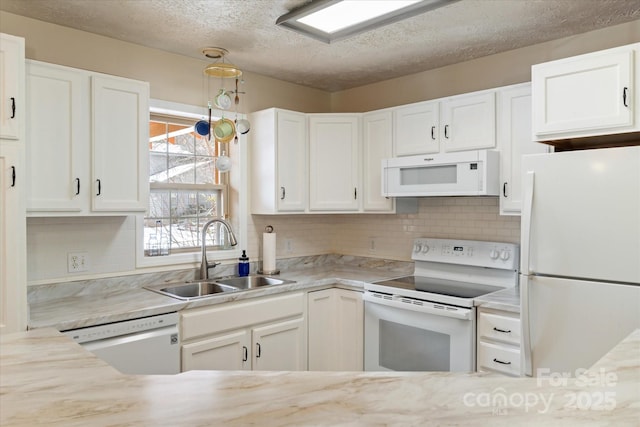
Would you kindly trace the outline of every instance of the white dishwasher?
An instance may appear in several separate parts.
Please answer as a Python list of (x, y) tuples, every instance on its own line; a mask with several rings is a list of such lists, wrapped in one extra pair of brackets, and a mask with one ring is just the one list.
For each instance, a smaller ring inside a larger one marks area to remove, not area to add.
[(178, 313), (170, 313), (71, 330), (61, 331), (66, 335), (124, 374), (175, 374), (180, 372), (180, 342), (178, 328)]

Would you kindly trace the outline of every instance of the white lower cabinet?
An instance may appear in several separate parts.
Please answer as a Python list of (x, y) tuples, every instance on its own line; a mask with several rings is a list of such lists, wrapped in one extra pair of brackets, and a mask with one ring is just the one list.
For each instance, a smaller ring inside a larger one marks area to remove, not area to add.
[(305, 294), (300, 292), (225, 304), (219, 306), (198, 308), (181, 312), (181, 329), (182, 345), (181, 358), (182, 371), (195, 370), (282, 370), (290, 371), (307, 370), (306, 301)]
[(491, 371), (513, 376), (520, 376), (520, 320), (518, 314), (506, 311), (486, 309), (480, 307), (478, 311), (477, 328), (477, 371)]
[(320, 371), (363, 371), (364, 323), (362, 292), (335, 288), (317, 291), (309, 292), (308, 297), (308, 331), (309, 353), (308, 364), (309, 370)]

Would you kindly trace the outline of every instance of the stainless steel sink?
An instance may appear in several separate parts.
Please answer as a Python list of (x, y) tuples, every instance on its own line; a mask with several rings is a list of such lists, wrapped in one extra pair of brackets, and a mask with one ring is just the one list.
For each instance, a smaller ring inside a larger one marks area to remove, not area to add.
[(147, 286), (144, 288), (164, 295), (183, 300), (189, 300), (208, 297), (224, 293), (243, 291), (254, 289), (266, 286), (271, 286), (294, 283), (294, 281), (276, 278), (270, 276), (250, 275), (251, 276), (240, 277), (232, 276), (198, 281), (194, 281)]
[(197, 281), (180, 284), (172, 284), (163, 286), (150, 286), (145, 288), (152, 291), (172, 297), (184, 300), (188, 300), (206, 297), (218, 294), (239, 291), (237, 287), (216, 283), (212, 280), (206, 281)]
[(260, 287), (277, 285), (295, 283), (294, 281), (276, 278), (270, 276), (250, 275), (249, 276), (239, 277), (230, 277), (214, 279), (216, 283), (235, 287), (241, 290), (253, 289)]

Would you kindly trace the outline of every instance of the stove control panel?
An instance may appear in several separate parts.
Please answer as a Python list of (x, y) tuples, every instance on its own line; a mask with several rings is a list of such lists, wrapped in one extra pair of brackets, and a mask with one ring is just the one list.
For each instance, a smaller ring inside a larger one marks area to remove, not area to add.
[(464, 265), (498, 268), (512, 270), (517, 270), (519, 259), (519, 245), (510, 243), (464, 240), (425, 238), (414, 239), (412, 259), (416, 261), (425, 261)]

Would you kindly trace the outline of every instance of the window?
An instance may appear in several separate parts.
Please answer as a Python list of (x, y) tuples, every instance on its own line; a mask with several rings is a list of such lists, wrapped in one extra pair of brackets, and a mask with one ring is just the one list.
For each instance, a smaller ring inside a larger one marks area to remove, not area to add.
[[(149, 208), (144, 220), (144, 253), (146, 257), (196, 251), (201, 247), (200, 231), (205, 222), (211, 219), (224, 217), (227, 212), (227, 174), (219, 172), (215, 166), (216, 159), (224, 148), (221, 143), (200, 135), (194, 131), (195, 120), (176, 116), (169, 116), (152, 114), (149, 126), (149, 179), (150, 185)], [(212, 227), (207, 237), (208, 245), (220, 249), (228, 248), (228, 237), (222, 228)]]
[[(199, 120), (209, 120), (207, 107), (150, 99), (150, 111), (148, 151), (149, 155), (149, 211), (135, 216), (136, 268), (185, 265), (197, 268), (201, 260), (201, 228), (207, 220), (218, 217), (225, 218), (231, 225), (238, 241), (238, 246), (229, 247), (227, 232), (216, 225), (209, 228), (206, 241), (209, 261), (235, 262), (247, 245), (248, 199), (248, 135), (239, 135), (237, 140), (222, 145), (199, 135), (192, 128)], [(214, 167), (217, 156), (227, 154), (231, 161), (231, 170), (222, 174)], [(230, 113), (213, 109), (212, 121)], [(238, 114), (237, 119), (246, 119), (245, 114)]]

